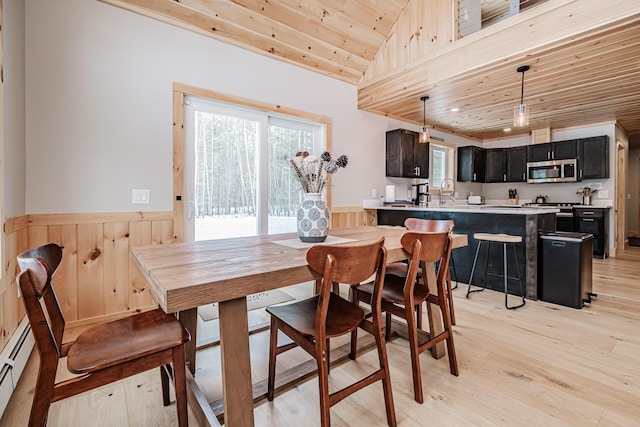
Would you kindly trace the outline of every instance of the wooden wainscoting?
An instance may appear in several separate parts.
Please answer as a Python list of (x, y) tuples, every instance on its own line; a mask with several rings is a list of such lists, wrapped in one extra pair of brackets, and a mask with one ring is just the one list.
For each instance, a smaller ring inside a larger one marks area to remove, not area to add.
[[(331, 207), (331, 228), (342, 228), (371, 225), (375, 226), (377, 222), (375, 215), (376, 211), (374, 210), (366, 210), (359, 206), (351, 207)], [(373, 211), (374, 217), (370, 216)]]
[(29, 246), (34, 247), (51, 241), (63, 246), (63, 261), (54, 279), (54, 284), (66, 319), (70, 322), (80, 321), (148, 308), (154, 304), (145, 281), (130, 260), (130, 248), (134, 246), (171, 243), (175, 242), (173, 212), (126, 212), (124, 213), (93, 214), (50, 214), (29, 216)]
[(72, 326), (91, 323), (121, 316), (132, 311), (148, 309), (154, 305), (145, 281), (130, 260), (130, 247), (135, 246), (171, 243), (175, 241), (173, 212), (141, 212), (70, 214), (51, 214), (33, 215), (7, 220), (5, 224), (5, 273), (0, 286), (0, 296), (2, 304), (2, 347), (6, 342), (25, 313), (18, 298), (16, 286), (7, 286), (14, 283), (18, 272), (16, 256), (23, 251), (50, 242), (63, 246), (63, 260), (54, 280), (60, 304), (66, 319)]
[(18, 254), (28, 249), (28, 216), (23, 216), (6, 220), (4, 225), (5, 241), (3, 252), (4, 265), (0, 282), (0, 350), (3, 349), (11, 337), (25, 313), (22, 303), (19, 301), (18, 290), (15, 279), (18, 271), (17, 260), (16, 258)]

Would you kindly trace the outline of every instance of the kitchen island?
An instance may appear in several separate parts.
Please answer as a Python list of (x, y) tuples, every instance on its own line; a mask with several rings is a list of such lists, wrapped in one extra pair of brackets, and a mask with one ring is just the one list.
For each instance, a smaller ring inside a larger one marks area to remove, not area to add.
[[(473, 233), (503, 233), (522, 236), (523, 240), (516, 248), (520, 277), (525, 283), (526, 298), (536, 300), (538, 296), (538, 238), (541, 233), (555, 231), (557, 209), (522, 207), (515, 205), (484, 205), (440, 204), (436, 202), (425, 206), (403, 205), (387, 205), (376, 208), (377, 225), (403, 225), (406, 218), (437, 219), (453, 220), (455, 224), (454, 233), (467, 234), (470, 245), (452, 251), (455, 267), (454, 280), (464, 283), (468, 283), (477, 244), (473, 238)], [(479, 255), (474, 276), (474, 284), (483, 284), (485, 271), (502, 274), (502, 250), (496, 245), (492, 245), (488, 261), (485, 244)], [(520, 295), (518, 281), (511, 278), (515, 274), (513, 255), (509, 250), (508, 257), (510, 276), (508, 283), (509, 293)], [(504, 291), (503, 278), (489, 274), (487, 278), (487, 288), (499, 291)]]

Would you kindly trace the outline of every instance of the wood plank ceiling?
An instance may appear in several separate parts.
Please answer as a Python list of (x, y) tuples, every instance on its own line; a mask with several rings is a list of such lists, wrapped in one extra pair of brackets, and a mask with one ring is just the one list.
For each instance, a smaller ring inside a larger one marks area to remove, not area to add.
[[(166, 22), (351, 83), (359, 85), (359, 105), (363, 110), (399, 118), (422, 126), (423, 107), (419, 96), (430, 95), (426, 110), (427, 123), (433, 127), (483, 141), (544, 128), (556, 129), (596, 123), (615, 122), (630, 135), (640, 135), (640, 12), (632, 0), (627, 1), (631, 10), (625, 18), (604, 27), (586, 29), (575, 37), (567, 37), (557, 44), (535, 48), (483, 67), (451, 73), (432, 84), (418, 85), (376, 99), (365, 91), (378, 86), (368, 86), (363, 77), (381, 47), (389, 37), (411, 0), (101, 0), (108, 3)], [(532, 69), (525, 74), (525, 102), (531, 109), (530, 126), (505, 135), (504, 128), (511, 127), (514, 106), (520, 102), (521, 76), (515, 68), (527, 64)], [(483, 0), (484, 5), (495, 9), (504, 7), (503, 0)], [(396, 85), (404, 76), (404, 69), (389, 73)], [(453, 107), (460, 108), (459, 112), (451, 113)], [(564, 4), (569, 1), (549, 0)]]

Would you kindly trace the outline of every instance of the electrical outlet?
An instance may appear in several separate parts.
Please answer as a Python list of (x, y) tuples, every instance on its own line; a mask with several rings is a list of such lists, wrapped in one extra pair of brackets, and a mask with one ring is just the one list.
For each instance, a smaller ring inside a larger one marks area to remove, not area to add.
[(602, 190), (597, 193), (599, 199), (607, 199), (609, 197), (608, 190)]
[(132, 204), (146, 204), (146, 205), (150, 204), (150, 190), (148, 189), (132, 189)]

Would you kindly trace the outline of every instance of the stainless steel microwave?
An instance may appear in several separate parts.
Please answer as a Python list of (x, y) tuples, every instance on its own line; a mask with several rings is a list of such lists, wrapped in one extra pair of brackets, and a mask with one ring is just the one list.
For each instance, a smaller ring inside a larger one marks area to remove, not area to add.
[(527, 183), (544, 183), (567, 182), (573, 182), (577, 181), (577, 159), (568, 159), (566, 160), (555, 160), (535, 162), (527, 162)]

